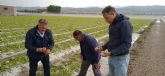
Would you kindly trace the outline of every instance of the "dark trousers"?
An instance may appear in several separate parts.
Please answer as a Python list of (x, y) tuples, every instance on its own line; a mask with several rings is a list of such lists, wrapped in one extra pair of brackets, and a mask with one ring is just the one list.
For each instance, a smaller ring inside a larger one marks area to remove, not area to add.
[(38, 63), (41, 59), (42, 65), (43, 63), (44, 72), (44, 76), (50, 76), (50, 69), (49, 56), (48, 55), (46, 56), (42, 56), (39, 58), (29, 57), (29, 65), (30, 69), (29, 72), (29, 76), (36, 76), (37, 66), (38, 68)]
[(78, 76), (86, 76), (87, 72), (88, 69), (90, 65), (92, 65), (92, 69), (95, 76), (102, 76), (101, 73), (100, 69), (96, 69), (94, 65), (91, 64), (86, 62), (87, 61), (83, 61), (81, 65), (81, 67), (80, 72)]

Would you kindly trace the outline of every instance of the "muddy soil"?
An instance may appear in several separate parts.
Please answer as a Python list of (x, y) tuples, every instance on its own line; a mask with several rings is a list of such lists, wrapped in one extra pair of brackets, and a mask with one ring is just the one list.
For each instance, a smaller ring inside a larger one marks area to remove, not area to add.
[(159, 19), (155, 21), (150, 29), (150, 31), (145, 35), (146, 36), (142, 38), (144, 39), (141, 39), (140, 43), (133, 49), (133, 53), (131, 54), (131, 58), (128, 72), (128, 76), (165, 76), (165, 23), (165, 19), (161, 18), (162, 19)]

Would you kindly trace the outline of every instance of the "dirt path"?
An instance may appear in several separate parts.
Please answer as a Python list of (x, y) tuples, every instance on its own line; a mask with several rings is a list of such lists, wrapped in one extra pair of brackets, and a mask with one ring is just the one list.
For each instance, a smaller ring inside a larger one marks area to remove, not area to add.
[(133, 57), (131, 57), (131, 63), (130, 61), (131, 69), (129, 69), (129, 73), (128, 76), (165, 76), (165, 19), (161, 18), (156, 21), (155, 22), (151, 28), (150, 32), (147, 35), (145, 40), (143, 44), (142, 43), (140, 50), (139, 48), (137, 49), (138, 53), (138, 56), (137, 57), (133, 59)]

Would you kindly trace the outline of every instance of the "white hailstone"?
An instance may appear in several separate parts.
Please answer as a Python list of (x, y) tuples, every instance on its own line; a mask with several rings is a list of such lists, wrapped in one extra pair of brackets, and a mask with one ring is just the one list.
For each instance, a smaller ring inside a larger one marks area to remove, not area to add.
[(9, 61), (6, 62), (9, 63)]

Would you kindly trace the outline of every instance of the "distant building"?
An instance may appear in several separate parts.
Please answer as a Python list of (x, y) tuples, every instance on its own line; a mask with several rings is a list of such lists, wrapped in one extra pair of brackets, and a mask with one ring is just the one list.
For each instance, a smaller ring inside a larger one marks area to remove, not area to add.
[(13, 6), (8, 6), (0, 5), (0, 15), (7, 16), (16, 16), (17, 15), (17, 11), (15, 7)]

